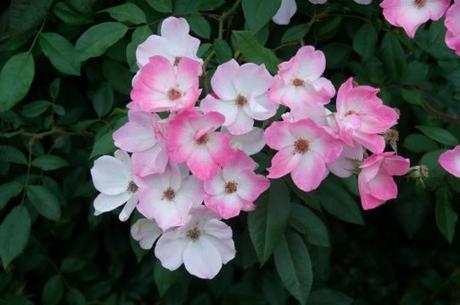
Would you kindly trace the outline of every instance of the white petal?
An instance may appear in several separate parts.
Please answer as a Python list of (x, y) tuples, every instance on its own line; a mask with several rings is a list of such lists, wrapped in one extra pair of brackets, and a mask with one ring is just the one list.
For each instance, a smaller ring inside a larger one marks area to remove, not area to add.
[(100, 192), (104, 194), (111, 195), (116, 195), (122, 193), (126, 191), (131, 180), (131, 174), (129, 170), (126, 165), (120, 160), (116, 158), (109, 156), (102, 156), (95, 161), (91, 171), (94, 187)]
[(239, 149), (246, 153), (246, 154), (251, 155), (255, 154), (262, 150), (265, 145), (263, 129), (254, 127), (251, 131), (245, 134), (232, 136), (230, 145), (235, 149)]
[(185, 238), (180, 231), (176, 229), (164, 233), (158, 240), (155, 247), (155, 255), (160, 261), (163, 267), (171, 271), (175, 270), (181, 266), (183, 262), (183, 255), (185, 248), (189, 242)]
[(97, 215), (102, 214), (100, 213), (111, 211), (117, 208), (129, 200), (132, 195), (127, 192), (126, 192), (116, 195), (110, 195), (102, 194), (102, 193), (97, 196), (94, 202), (94, 206), (95, 210), (97, 213)]
[(162, 233), (158, 227), (153, 221), (143, 218), (137, 220), (132, 226), (130, 232), (133, 239), (139, 242), (141, 248), (147, 250), (152, 248), (154, 243)]
[(136, 207), (138, 203), (138, 195), (136, 194), (132, 194), (131, 198), (127, 201), (119, 215), (119, 219), (123, 222), (127, 220), (130, 216)]
[(281, 25), (285, 25), (289, 24), (290, 20), (295, 13), (297, 9), (296, 0), (282, 0), (281, 2), (281, 6), (273, 17), (272, 19), (274, 23)]
[(221, 269), (222, 265), (222, 258), (219, 252), (212, 242), (204, 236), (201, 236), (198, 240), (189, 242), (183, 253), (183, 258), (185, 267), (189, 273), (203, 279), (211, 279), (215, 277)]

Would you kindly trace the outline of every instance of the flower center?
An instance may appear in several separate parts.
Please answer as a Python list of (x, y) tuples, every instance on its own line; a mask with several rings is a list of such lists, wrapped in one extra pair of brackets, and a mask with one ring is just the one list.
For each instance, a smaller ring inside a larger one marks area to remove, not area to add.
[(174, 64), (173, 62), (174, 66), (177, 66), (179, 63), (181, 59), (181, 57), (175, 57), (174, 62)]
[(353, 114), (357, 114), (357, 113), (351, 110), (349, 112), (348, 110), (345, 114), (345, 116), (348, 116)]
[(238, 95), (235, 101), (236, 105), (240, 107), (242, 107), (247, 104), (248, 101), (247, 101), (246, 97), (242, 96), (243, 95)]
[(180, 91), (174, 88), (173, 88), (171, 89), (167, 92), (167, 94), (168, 98), (173, 101), (179, 99), (182, 95)]
[(230, 181), (225, 184), (225, 191), (227, 194), (231, 194), (236, 192), (237, 191), (238, 183), (234, 181)]
[(292, 83), (294, 86), (299, 87), (304, 86), (305, 83), (304, 80), (297, 78), (293, 80)]
[(208, 142), (209, 138), (210, 137), (206, 134), (203, 135), (199, 138), (195, 140), (196, 143), (200, 145), (205, 144)]
[(414, 0), (415, 5), (419, 8), (423, 8), (426, 4), (427, 0)]
[(174, 190), (170, 187), (169, 188), (165, 190), (163, 194), (163, 198), (161, 199), (168, 199), (166, 200), (171, 201), (175, 198), (175, 194), (176, 195)]
[(187, 236), (190, 240), (195, 241), (199, 239), (201, 235), (201, 231), (196, 227), (194, 227), (187, 232)]
[(138, 186), (132, 181), (130, 181), (127, 188), (127, 191), (131, 193), (135, 193), (138, 189)]
[(302, 154), (308, 151), (309, 147), (309, 142), (303, 139), (297, 139), (294, 144), (295, 152), (298, 153)]

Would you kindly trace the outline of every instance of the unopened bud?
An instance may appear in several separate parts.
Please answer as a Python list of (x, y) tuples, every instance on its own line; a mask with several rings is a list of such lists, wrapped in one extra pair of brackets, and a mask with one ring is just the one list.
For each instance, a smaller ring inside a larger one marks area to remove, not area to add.
[(385, 141), (389, 144), (394, 151), (397, 152), (397, 144), (399, 140), (399, 132), (395, 129), (389, 129), (384, 135), (384, 137)]

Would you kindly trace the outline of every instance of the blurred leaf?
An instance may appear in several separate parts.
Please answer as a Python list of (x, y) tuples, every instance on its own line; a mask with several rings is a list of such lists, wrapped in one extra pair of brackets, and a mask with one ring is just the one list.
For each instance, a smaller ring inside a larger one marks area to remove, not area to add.
[(288, 188), (282, 180), (273, 180), (268, 193), (263, 194), (256, 203), (257, 209), (248, 215), (248, 225), (250, 237), (255, 249), (260, 262), (263, 265), (269, 258), (287, 227), (291, 209), (290, 197)]
[(103, 10), (109, 13), (112, 18), (120, 22), (124, 22), (134, 24), (139, 24), (147, 22), (146, 16), (142, 9), (141, 9), (136, 5), (130, 2), (122, 4)]
[(187, 21), (189, 22), (191, 29), (194, 33), (200, 37), (204, 38), (209, 39), (211, 35), (211, 28), (209, 23), (206, 18), (201, 15), (191, 15), (187, 17)]
[(103, 83), (95, 90), (87, 92), (92, 102), (94, 108), (99, 117), (102, 117), (108, 113), (109, 113), (113, 106), (114, 100), (114, 96), (112, 88), (109, 83)]
[(297, 203), (293, 203), (291, 212), (290, 223), (294, 229), (295, 229), (303, 235), (304, 235), (308, 242), (314, 245), (325, 247), (329, 247), (330, 243), (329, 236), (327, 228), (321, 219), (315, 214), (306, 207)]
[(62, 261), (60, 269), (62, 273), (73, 273), (79, 271), (86, 266), (86, 261), (82, 259), (70, 257), (71, 258), (66, 258)]
[(270, 21), (280, 7), (281, 5), (281, 0), (242, 0), (242, 6), (246, 22), (248, 26), (252, 33), (256, 33)]
[(28, 243), (31, 226), (31, 220), (28, 211), (23, 205), (14, 207), (7, 216), (3, 220), (0, 226), (0, 255), (4, 267), (5, 267), (22, 252)]
[(162, 13), (170, 13), (172, 12), (173, 4), (173, 0), (146, 0), (147, 3), (155, 10)]
[(16, 181), (13, 181), (0, 185), (0, 210), (2, 210), (10, 200), (14, 197), (18, 196), (21, 192), (23, 188), (23, 185)]
[(35, 69), (34, 60), (30, 52), (24, 52), (23, 53), (19, 53), (11, 57), (4, 65), (0, 72), (0, 113), (9, 110), (26, 96), (31, 86), (35, 73)]
[(435, 213), (436, 217), (436, 223), (440, 231), (449, 243), (452, 243), (455, 234), (455, 230), (458, 218), (457, 213), (452, 209), (451, 200), (451, 195), (447, 188), (442, 188), (436, 192), (436, 209)]
[(333, 215), (339, 219), (346, 222), (363, 225), (364, 221), (357, 203), (350, 194), (346, 191), (338, 184), (328, 179), (323, 182), (318, 190), (319, 199), (323, 208), (329, 213)]
[(156, 286), (161, 297), (165, 295), (165, 294), (169, 289), (176, 281), (177, 280), (177, 276), (176, 272), (172, 272), (162, 267), (160, 263), (158, 262), (157, 262), (154, 267), (154, 277)]
[(438, 142), (445, 145), (450, 146), (454, 146), (458, 144), (459, 143), (455, 136), (447, 130), (438, 127), (426, 126), (419, 125), (415, 127), (425, 134), (425, 135)]
[(116, 22), (105, 22), (92, 26), (81, 35), (76, 42), (75, 48), (79, 52), (81, 62), (91, 58), (100, 56), (106, 52), (109, 47), (110, 47), (122, 38), (126, 33), (128, 29), (126, 25)]
[(67, 39), (60, 35), (56, 33), (41, 33), (39, 41), (44, 54), (48, 57), (50, 61), (57, 70), (63, 73), (79, 76), (80, 74), (80, 64), (79, 55), (72, 45)]
[(32, 185), (27, 187), (27, 197), (30, 201), (39, 214), (50, 220), (54, 221), (58, 221), (61, 216), (61, 208), (58, 200), (55, 195), (43, 186), (36, 185)]
[(225, 62), (226, 62), (232, 58), (232, 50), (231, 48), (225, 40), (220, 39), (216, 39), (213, 44), (214, 50), (216, 54), (217, 61), (221, 64)]
[(114, 143), (113, 142), (112, 135), (113, 131), (109, 131), (97, 139), (96, 140), (90, 155), (90, 159), (101, 155), (112, 153), (115, 149)]
[(111, 60), (104, 60), (102, 67), (103, 74), (105, 78), (109, 81), (110, 85), (117, 91), (125, 95), (129, 95), (131, 88), (131, 84), (133, 75), (130, 72), (127, 67), (116, 62)]
[(378, 38), (378, 34), (376, 30), (373, 25), (369, 23), (365, 23), (356, 33), (353, 38), (353, 50), (356, 52), (365, 60), (369, 59), (374, 53)]
[(41, 155), (32, 161), (32, 166), (39, 168), (45, 171), (55, 170), (69, 165), (66, 160), (58, 156), (54, 155), (46, 154), (48, 155)]
[(265, 48), (261, 46), (250, 32), (244, 31), (234, 31), (233, 34), (236, 40), (236, 43), (239, 49), (245, 57), (245, 60), (249, 62), (253, 62), (257, 64), (264, 64), (270, 72), (275, 73), (277, 69), (277, 66), (280, 61), (276, 56), (272, 50)]
[(422, 153), (427, 152), (438, 149), (440, 147), (434, 141), (423, 135), (415, 133), (409, 135), (404, 139), (404, 143), (403, 146), (407, 149), (412, 152), (418, 153)]
[(351, 47), (345, 44), (339, 43), (332, 43), (323, 47), (323, 51), (326, 56), (327, 61), (326, 62), (328, 68), (339, 68), (344, 66), (347, 64), (352, 51)]
[(353, 303), (353, 299), (347, 296), (340, 292), (334, 290), (328, 289), (322, 289), (320, 290), (316, 290), (312, 292), (308, 300), (307, 305), (350, 305)]
[[(74, 1), (69, 0), (64, 2), (57, 2), (53, 7), (53, 13), (64, 22), (71, 25), (82, 25), (87, 24), (91, 22), (93, 17), (93, 13), (90, 6), (84, 5), (92, 1), (84, 1), (80, 0)], [(74, 4), (81, 4), (78, 6)]]
[(287, 29), (285, 33), (283, 35), (281, 39), (282, 44), (283, 43), (288, 43), (286, 42), (296, 41), (304, 38), (304, 37), (309, 31), (311, 27), (311, 24), (298, 24), (300, 25), (295, 25)]
[(65, 299), (68, 305), (84, 305), (86, 304), (86, 300), (84, 296), (78, 289), (72, 288), (68, 290), (66, 294)]
[(301, 304), (305, 304), (309, 295), (313, 280), (313, 276), (312, 265), (307, 247), (305, 245), (301, 237), (296, 233), (292, 231), (287, 231), (285, 235), (280, 240), (274, 254), (275, 265), (278, 273), (285, 287), (296, 300)]
[(54, 275), (56, 276), (51, 277), (46, 283), (43, 290), (42, 299), (42, 304), (45, 305), (57, 305), (63, 297), (64, 295), (64, 285), (62, 280), (60, 276), (58, 275)]
[(31, 118), (36, 117), (40, 115), (46, 111), (51, 105), (50, 101), (44, 100), (37, 100), (39, 101), (32, 102), (27, 104), (22, 107), (22, 111), (21, 112), (23, 116)]
[(382, 41), (381, 47), (382, 59), (385, 68), (387, 72), (391, 79), (395, 80), (399, 80), (405, 68), (406, 64), (406, 57), (403, 49), (399, 41), (393, 33), (387, 32)]
[(0, 156), (2, 156), (2, 160), (7, 162), (19, 164), (23, 165), (27, 164), (27, 161), (23, 153), (15, 147), (3, 145), (0, 145)]

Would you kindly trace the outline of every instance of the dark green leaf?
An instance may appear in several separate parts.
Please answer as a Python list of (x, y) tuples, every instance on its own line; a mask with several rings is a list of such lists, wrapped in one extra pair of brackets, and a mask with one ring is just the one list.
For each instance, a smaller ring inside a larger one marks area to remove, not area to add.
[(127, 67), (116, 62), (112, 60), (104, 60), (102, 67), (103, 74), (106, 79), (115, 90), (125, 95), (129, 95), (131, 88), (131, 84), (133, 75), (130, 72)]
[(135, 52), (139, 44), (146, 40), (148, 36), (152, 34), (151, 30), (149, 26), (141, 26), (136, 28), (133, 32), (131, 40), (128, 44), (126, 48), (126, 50), (127, 62), (130, 68), (131, 72), (137, 72), (138, 68), (137, 65)]
[(134, 24), (146, 23), (147, 21), (145, 13), (136, 5), (130, 2), (122, 4), (103, 10), (109, 13), (112, 18), (118, 21), (123, 22)]
[(173, 4), (173, 0), (146, 0), (147, 3), (155, 10), (161, 13), (170, 13), (172, 12)]
[(307, 241), (312, 244), (318, 246), (325, 247), (329, 247), (330, 243), (329, 236), (327, 228), (321, 219), (314, 213), (306, 207), (297, 203), (293, 203), (292, 208), (290, 220), (290, 224), (299, 232), (306, 237)]
[(256, 203), (257, 209), (248, 215), (248, 224), (250, 237), (256, 251), (258, 257), (261, 264), (263, 264), (268, 260), (282, 235), (286, 229), (290, 215), (291, 205), (288, 188), (282, 180), (273, 180), (269, 192), (262, 195)]
[(14, 181), (3, 184), (1, 185), (0, 186), (0, 210), (4, 208), (9, 201), (10, 200), (14, 197), (18, 196), (21, 192), (23, 188), (23, 185), (18, 182)]
[(97, 139), (96, 140), (90, 155), (90, 159), (95, 157), (113, 152), (115, 148), (113, 141), (112, 136), (113, 131), (109, 131)]
[(411, 152), (420, 153), (428, 152), (434, 150), (439, 149), (439, 146), (434, 141), (423, 135), (414, 133), (409, 135), (404, 139), (404, 143), (403, 146)]
[(126, 33), (128, 29), (126, 25), (116, 22), (105, 22), (93, 26), (83, 33), (78, 39), (75, 46), (80, 55), (80, 60), (84, 61), (90, 58), (100, 56), (106, 52), (109, 47), (110, 47), (120, 40)]
[(58, 200), (54, 194), (43, 186), (36, 185), (32, 185), (27, 187), (27, 197), (30, 201), (39, 214), (50, 220), (55, 221), (59, 220), (61, 216), (61, 208)]
[(301, 304), (305, 304), (309, 295), (313, 280), (313, 274), (312, 265), (307, 247), (301, 237), (296, 233), (292, 231), (287, 231), (285, 235), (280, 240), (274, 254), (275, 265), (278, 273), (285, 287), (296, 300)]
[(24, 52), (23, 53), (19, 53), (11, 57), (4, 65), (0, 72), (0, 113), (10, 109), (25, 97), (31, 86), (35, 73), (35, 69), (34, 60), (30, 52)]
[(246, 22), (248, 26), (252, 33), (256, 33), (270, 21), (280, 7), (281, 3), (281, 0), (242, 0), (242, 6)]
[(41, 114), (47, 110), (51, 105), (50, 101), (44, 100), (37, 100), (39, 101), (32, 102), (27, 104), (22, 107), (22, 115), (31, 118), (39, 116)]
[(41, 155), (32, 161), (32, 166), (39, 168), (45, 171), (55, 170), (63, 167), (68, 166), (68, 165), (67, 161), (60, 157), (55, 155), (51, 155), (47, 154), (49, 155)]
[(114, 100), (114, 96), (112, 88), (109, 83), (102, 83), (96, 90), (87, 92), (92, 102), (94, 108), (99, 117), (101, 117), (109, 113), (113, 106)]
[(436, 218), (436, 223), (440, 231), (449, 243), (452, 243), (455, 235), (455, 230), (458, 218), (457, 213), (453, 209), (451, 203), (451, 195), (447, 188), (442, 188), (436, 192), (436, 208), (435, 212)]
[(216, 39), (213, 45), (217, 60), (219, 63), (223, 63), (231, 59), (232, 57), (232, 50), (230, 46), (229, 46), (227, 42), (221, 39)]
[(71, 288), (71, 289), (67, 291), (65, 298), (66, 301), (68, 305), (84, 305), (86, 304), (86, 300), (84, 295), (77, 289), (73, 288)]
[(427, 136), (436, 141), (442, 144), (449, 146), (454, 146), (458, 144), (459, 143), (456, 137), (451, 133), (445, 129), (437, 127), (427, 126), (422, 126), (420, 125), (415, 127), (421, 131)]
[(187, 17), (187, 21), (189, 22), (191, 29), (194, 33), (200, 37), (209, 39), (211, 34), (211, 28), (209, 23), (206, 18), (201, 15), (192, 15)]
[(56, 69), (61, 72), (64, 73), (77, 76), (80, 75), (80, 64), (79, 55), (71, 43), (67, 39), (60, 35), (56, 33), (41, 33), (39, 41), (44, 54), (45, 54)]
[(24, 206), (20, 205), (12, 209), (10, 213), (4, 218), (0, 226), (0, 255), (4, 268), (24, 250), (28, 242), (31, 228), (31, 220), (28, 211)]
[(177, 278), (176, 273), (170, 271), (163, 268), (159, 262), (157, 262), (154, 267), (154, 280), (160, 296), (164, 296), (171, 286), (176, 282)]
[(365, 60), (369, 59), (374, 53), (378, 37), (377, 32), (373, 25), (369, 23), (366, 23), (358, 30), (353, 38), (353, 50), (359, 54)]
[(381, 47), (382, 59), (385, 68), (391, 79), (395, 80), (399, 80), (405, 67), (406, 61), (404, 51), (399, 41), (393, 33), (389, 32), (384, 36)]
[(288, 43), (286, 42), (296, 41), (304, 38), (304, 37), (309, 31), (311, 27), (311, 24), (300, 24), (291, 27), (288, 29), (286, 31), (283, 35), (281, 39), (282, 44), (283, 43)]
[(340, 292), (334, 290), (328, 289), (317, 290), (312, 292), (308, 300), (307, 305), (349, 305), (353, 303), (353, 299), (347, 296)]
[(2, 161), (4, 161), (12, 163), (20, 164), (24, 165), (28, 163), (24, 155), (21, 151), (16, 148), (12, 146), (0, 145), (0, 156), (2, 157)]
[(56, 276), (51, 277), (46, 283), (43, 290), (42, 297), (42, 304), (45, 305), (57, 305), (63, 297), (64, 295), (64, 285), (62, 280), (60, 276), (58, 275), (54, 275)]

